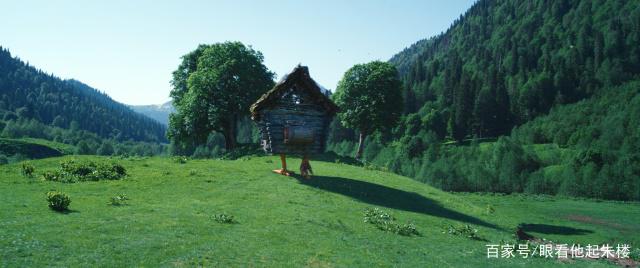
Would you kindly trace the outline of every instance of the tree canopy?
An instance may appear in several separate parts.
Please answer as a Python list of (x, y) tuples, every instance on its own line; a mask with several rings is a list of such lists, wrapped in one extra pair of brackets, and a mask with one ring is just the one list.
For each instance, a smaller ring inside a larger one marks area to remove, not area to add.
[(273, 86), (273, 74), (263, 65), (263, 54), (239, 42), (227, 42), (208, 45), (200, 45), (193, 51), (182, 57), (183, 61), (173, 75), (171, 96), (177, 112), (170, 115), (168, 136), (177, 148), (177, 152), (190, 153), (199, 145), (206, 143), (208, 135), (213, 132), (219, 132), (224, 136), (226, 149), (233, 149), (236, 145), (236, 132), (237, 124), (241, 117), (248, 115), (249, 106), (264, 93)]
[(401, 85), (396, 68), (392, 65), (388, 63), (377, 61), (364, 64), (358, 64), (349, 69), (344, 75), (338, 86), (334, 95), (334, 99), (337, 105), (341, 108), (338, 117), (342, 124), (347, 127), (357, 129), (360, 133), (360, 145), (356, 157), (360, 158), (362, 154), (362, 142), (365, 137), (375, 131), (391, 127), (395, 124), (402, 111), (402, 104)]

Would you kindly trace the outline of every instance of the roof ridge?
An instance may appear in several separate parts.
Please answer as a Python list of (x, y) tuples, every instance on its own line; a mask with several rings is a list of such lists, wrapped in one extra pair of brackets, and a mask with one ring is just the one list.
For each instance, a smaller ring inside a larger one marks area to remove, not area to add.
[(338, 107), (333, 103), (329, 97), (324, 94), (316, 82), (311, 77), (309, 73), (308, 67), (298, 64), (291, 72), (283, 77), (275, 86), (260, 97), (255, 103), (251, 105), (250, 110), (253, 120), (259, 120), (259, 111), (269, 106), (269, 104), (280, 97), (282, 92), (290, 88), (298, 82), (302, 87), (302, 89), (310, 93), (311, 97), (328, 112), (333, 115), (338, 111)]

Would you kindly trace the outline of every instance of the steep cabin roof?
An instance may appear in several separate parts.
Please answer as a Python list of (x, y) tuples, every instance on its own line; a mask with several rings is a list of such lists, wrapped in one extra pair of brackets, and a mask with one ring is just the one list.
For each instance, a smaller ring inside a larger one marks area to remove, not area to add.
[(251, 115), (253, 120), (260, 120), (260, 112), (261, 110), (275, 106), (280, 98), (291, 88), (295, 86), (304, 91), (309, 95), (309, 100), (322, 107), (327, 112), (329, 116), (333, 116), (338, 110), (338, 108), (327, 95), (324, 94), (318, 84), (311, 78), (307, 67), (298, 65), (293, 71), (286, 76), (270, 90), (259, 98), (250, 108)]

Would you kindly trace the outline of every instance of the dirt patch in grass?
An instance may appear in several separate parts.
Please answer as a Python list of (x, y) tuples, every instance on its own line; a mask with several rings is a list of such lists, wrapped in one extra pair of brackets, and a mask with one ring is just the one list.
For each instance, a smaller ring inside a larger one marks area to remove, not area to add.
[[(631, 258), (621, 258), (618, 256), (613, 256), (607, 257), (606, 252), (601, 249), (596, 249), (593, 253), (594, 257), (585, 256), (578, 258), (586, 260), (606, 260), (611, 262), (619, 266), (624, 267), (640, 267), (640, 261), (637, 261)], [(552, 246), (552, 250), (553, 249), (557, 250), (559, 248), (558, 244), (550, 240), (546, 240), (541, 238), (536, 237), (523, 231), (519, 226), (516, 230), (515, 236), (521, 241), (528, 241), (538, 246)], [(572, 248), (567, 248), (566, 257), (558, 257), (557, 259), (561, 262), (573, 263), (578, 257), (573, 257), (574, 256), (584, 255), (584, 252), (575, 250)], [(561, 245), (568, 246), (567, 244), (563, 244)]]
[(568, 215), (566, 218), (572, 221), (586, 223), (603, 226), (616, 229), (617, 230), (624, 232), (636, 231), (639, 228), (631, 226), (621, 224), (601, 219), (599, 219), (583, 215), (579, 215), (571, 214), (573, 215)]

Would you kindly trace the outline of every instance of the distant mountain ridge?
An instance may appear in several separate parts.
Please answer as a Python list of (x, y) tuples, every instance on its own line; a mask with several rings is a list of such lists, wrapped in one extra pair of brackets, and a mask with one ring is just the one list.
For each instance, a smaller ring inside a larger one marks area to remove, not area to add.
[(172, 104), (172, 100), (162, 104), (154, 105), (129, 105), (130, 108), (137, 112), (153, 119), (161, 123), (167, 127), (169, 120), (169, 115), (175, 111), (175, 109)]
[(45, 125), (54, 126), (66, 129), (73, 129), (84, 130), (95, 134), (103, 138), (125, 141), (166, 142), (166, 127), (152, 119), (135, 112), (128, 106), (115, 101), (105, 94), (79, 81), (71, 79), (63, 80), (36, 68), (11, 55), (7, 49), (0, 47), (0, 120), (6, 122), (26, 119), (37, 121)]

